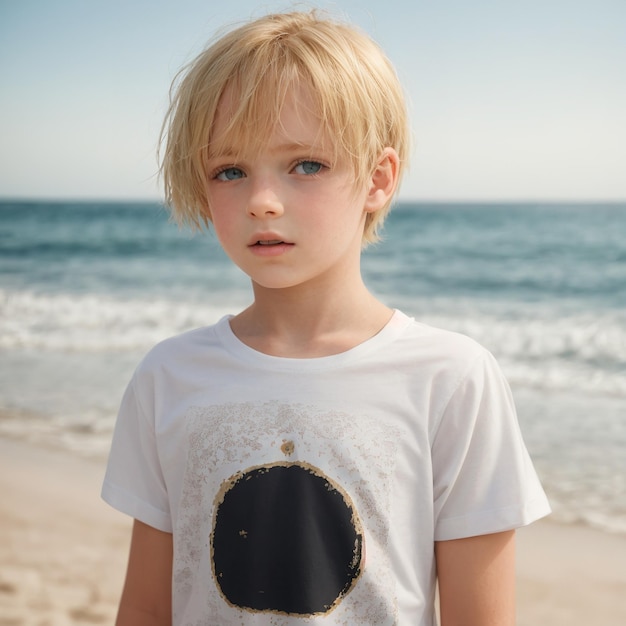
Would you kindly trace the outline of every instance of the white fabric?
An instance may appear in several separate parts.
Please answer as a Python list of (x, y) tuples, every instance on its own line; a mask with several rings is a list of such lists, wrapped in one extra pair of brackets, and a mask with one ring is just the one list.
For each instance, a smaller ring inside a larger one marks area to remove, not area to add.
[[(312, 359), (279, 358), (259, 353), (239, 341), (231, 331), (228, 319), (165, 341), (153, 349), (140, 364), (124, 396), (117, 423), (102, 495), (113, 507), (174, 536), (173, 606), (175, 624), (260, 624), (433, 625), (435, 584), (434, 541), (491, 533), (523, 526), (549, 513), (549, 506), (522, 441), (509, 389), (493, 357), (470, 338), (420, 324), (398, 311), (377, 336), (342, 354)], [(251, 468), (287, 462), (308, 464), (342, 488), (361, 522), (364, 538), (364, 568), (348, 594), (329, 613), (305, 617), (239, 608), (223, 598), (214, 578), (210, 540), (220, 493), (233, 477)]]

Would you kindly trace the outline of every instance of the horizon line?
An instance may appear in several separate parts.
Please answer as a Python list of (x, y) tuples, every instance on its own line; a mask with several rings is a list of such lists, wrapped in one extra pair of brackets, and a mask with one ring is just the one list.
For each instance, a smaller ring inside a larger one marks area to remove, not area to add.
[[(415, 197), (411, 198), (398, 198), (393, 201), (394, 205), (419, 203), (418, 204), (526, 204), (534, 203), (551, 204), (573, 203), (578, 204), (621, 204), (626, 203), (626, 198), (554, 198), (536, 197), (514, 198), (444, 198)], [(0, 203), (17, 202), (81, 203), (125, 203), (138, 204), (153, 203), (167, 205), (162, 198), (154, 197), (131, 197), (117, 196), (113, 197), (107, 196), (0, 196)]]

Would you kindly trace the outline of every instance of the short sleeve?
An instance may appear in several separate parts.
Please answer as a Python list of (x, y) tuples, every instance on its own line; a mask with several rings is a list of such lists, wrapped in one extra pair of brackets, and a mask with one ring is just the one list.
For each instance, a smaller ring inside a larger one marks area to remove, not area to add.
[(169, 509), (168, 496), (157, 449), (153, 416), (149, 416), (143, 411), (136, 389), (136, 374), (126, 389), (121, 405), (115, 428), (106, 472), (101, 494), (104, 500), (118, 510), (164, 532), (172, 532), (172, 524)]
[(492, 354), (483, 351), (459, 382), (442, 414), (432, 445), (435, 541), (455, 539), (509, 530), (526, 525), (548, 514), (550, 508), (522, 438), (510, 389)]

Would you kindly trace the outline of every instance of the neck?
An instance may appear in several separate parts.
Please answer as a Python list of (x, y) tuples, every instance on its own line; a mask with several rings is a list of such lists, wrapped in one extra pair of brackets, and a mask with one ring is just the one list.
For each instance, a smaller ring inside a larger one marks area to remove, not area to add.
[(382, 329), (392, 314), (391, 310), (376, 299), (366, 288), (359, 273), (358, 280), (344, 280), (340, 288), (318, 284), (301, 285), (287, 289), (268, 289), (253, 283), (255, 301), (250, 307), (231, 320), (231, 327), (240, 340), (258, 351), (277, 356), (297, 358), (307, 358), (331, 355), (346, 351), (370, 338)]

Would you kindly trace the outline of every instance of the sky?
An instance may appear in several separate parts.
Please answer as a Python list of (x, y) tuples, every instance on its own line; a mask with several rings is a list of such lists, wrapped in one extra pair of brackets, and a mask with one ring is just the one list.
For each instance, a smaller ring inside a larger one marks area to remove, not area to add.
[(319, 0), (303, 3), (284, 2), (187, 0), (0, 0), (0, 197), (60, 199), (160, 199), (155, 149), (171, 82), (177, 71), (200, 51), (219, 28), (272, 11), (317, 6), (356, 24), (380, 43), (396, 67), (408, 98), (413, 137), (411, 164), (399, 194), (403, 200), (574, 200), (626, 200), (626, 2), (622, 0)]

